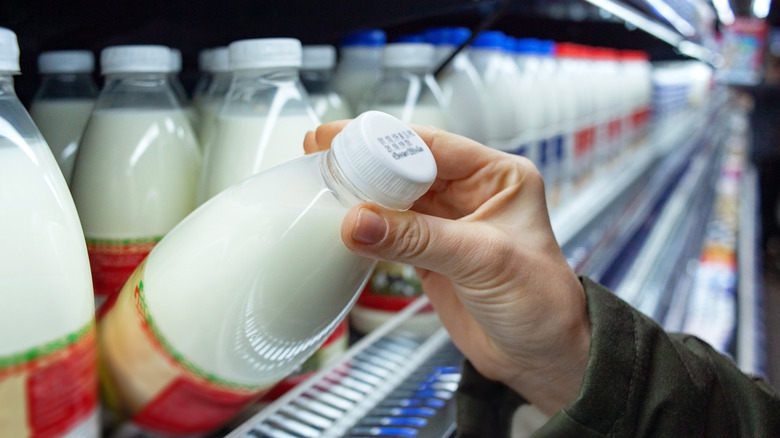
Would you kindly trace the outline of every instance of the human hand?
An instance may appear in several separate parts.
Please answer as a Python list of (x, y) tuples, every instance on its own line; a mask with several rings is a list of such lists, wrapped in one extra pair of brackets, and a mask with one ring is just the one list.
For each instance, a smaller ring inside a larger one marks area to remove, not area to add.
[[(466, 138), (429, 127), (413, 127), (429, 146), (437, 162), (438, 176), (431, 188), (409, 211), (393, 211), (367, 202), (350, 209), (342, 224), (342, 239), (349, 249), (364, 256), (416, 266), (423, 289), (455, 344), (484, 377), (504, 383), (550, 416), (577, 398), (587, 363), (590, 343), (590, 330), (583, 286), (567, 263), (553, 234), (546, 206), (542, 177), (530, 161), (489, 148)], [(342, 121), (322, 125), (305, 136), (304, 147), (308, 153), (329, 148), (333, 138), (347, 122)]]

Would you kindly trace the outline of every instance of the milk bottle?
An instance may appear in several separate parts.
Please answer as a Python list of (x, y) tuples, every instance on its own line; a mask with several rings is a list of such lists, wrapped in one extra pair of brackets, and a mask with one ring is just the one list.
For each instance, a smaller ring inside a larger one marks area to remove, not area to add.
[(575, 115), (572, 139), (565, 154), (565, 160), (564, 169), (571, 181), (571, 193), (575, 192), (581, 189), (589, 177), (590, 167), (595, 139), (595, 129), (593, 117), (593, 98), (589, 75), (584, 47), (568, 43), (559, 43), (556, 47), (556, 56), (563, 74), (570, 83), (575, 84), (571, 98), (575, 103)]
[(171, 88), (172, 88), (179, 102), (179, 104), (184, 111), (193, 127), (198, 125), (197, 114), (188, 95), (186, 90), (181, 82), (179, 75), (182, 69), (182, 55), (180, 49), (170, 48), (170, 63), (171, 63), (169, 80)]
[(48, 146), (15, 94), (12, 75), (19, 72), (19, 52), (15, 33), (0, 27), (0, 212), (0, 299), (4, 303), (0, 308), (0, 435), (11, 437), (77, 437), (96, 438), (100, 436), (97, 407), (96, 339), (93, 302), (88, 259), (79, 219), (66, 183)]
[(311, 45), (303, 47), (302, 65), (300, 74), (302, 83), (308, 93), (310, 102), (316, 115), (323, 123), (331, 121), (351, 118), (353, 113), (343, 98), (331, 88), (333, 70), (336, 64), (336, 52), (335, 47), (328, 45)]
[[(467, 51), (461, 51), (441, 70), (436, 79), (442, 91), (442, 99), (445, 107), (449, 110), (452, 132), (468, 137), (482, 143), (487, 142), (487, 127), (486, 108), (487, 104), (484, 87), (477, 71), (468, 56)], [(455, 50), (470, 37), (471, 32), (466, 28), (436, 28), (430, 29), (425, 33), (426, 41), (436, 47), (435, 64), (437, 68), (450, 57)]]
[(91, 77), (94, 67), (94, 56), (91, 51), (79, 50), (43, 52), (38, 59), (39, 72), (44, 76), (31, 104), (30, 114), (49, 145), (66, 180), (70, 180), (78, 146), (78, 142), (92, 110), (99, 90)]
[(227, 47), (219, 47), (211, 50), (209, 61), (209, 67), (213, 72), (212, 77), (207, 88), (200, 99), (197, 107), (199, 124), (197, 126), (197, 135), (204, 154), (204, 159), (208, 155), (207, 146), (213, 144), (213, 139), (219, 111), (230, 88), (232, 77), (229, 60), (229, 51)]
[[(426, 43), (391, 43), (386, 45), (383, 54), (383, 74), (379, 81), (361, 106), (362, 110), (379, 110), (390, 114), (406, 122), (449, 129), (449, 115), (443, 104), (440, 89), (432, 74), (435, 52), (433, 45)], [(382, 261), (378, 264), (370, 280), (350, 315), (350, 324), (357, 332), (366, 333), (375, 329), (422, 294), (421, 284), (412, 266)], [(419, 331), (428, 331), (440, 325), (430, 307), (413, 321)]]
[(233, 75), (230, 90), (219, 112), (214, 134), (205, 147), (206, 153), (198, 191), (199, 202), (203, 202), (224, 189), (248, 177), (278, 164), (303, 155), (302, 141), (307, 131), (315, 128), (320, 123), (308, 101), (307, 94), (299, 80), (302, 52), (300, 41), (290, 38), (246, 39), (231, 43), (229, 47), (230, 64)]
[(134, 427), (152, 433), (175, 435), (197, 435), (209, 432), (230, 419), (294, 369), (313, 353), (340, 323), (377, 262), (350, 252), (341, 242), (341, 224), (347, 209), (365, 200), (396, 209), (406, 209), (429, 188), (437, 173), (434, 159), (424, 142), (406, 125), (386, 114), (369, 111), (351, 122), (333, 141), (332, 149), (283, 163), (222, 191), (187, 217), (156, 246), (127, 282), (112, 307), (100, 321), (99, 338), (106, 398), (117, 412), (123, 413)]
[(200, 152), (189, 122), (180, 106), (168, 81), (170, 70), (169, 48), (162, 46), (115, 46), (104, 49), (101, 54), (101, 65), (105, 83), (80, 143), (80, 150), (76, 160), (71, 188), (87, 240), (96, 298), (98, 305), (121, 287), (135, 268), (162, 237), (194, 208), (194, 195), (200, 163)]
[(207, 49), (202, 49), (198, 54), (198, 67), (199, 75), (192, 94), (192, 104), (199, 116), (202, 100), (214, 76), (213, 63), (213, 58), (214, 48), (209, 48)]
[(486, 31), (479, 34), (472, 43), (469, 55), (480, 76), (485, 87), (485, 97), (488, 103), (487, 107), (487, 145), (500, 150), (515, 153), (523, 153), (524, 145), (515, 145), (512, 141), (519, 133), (516, 126), (518, 116), (517, 112), (518, 104), (522, 99), (522, 93), (519, 88), (520, 81), (516, 66), (513, 61), (507, 58), (506, 51), (506, 37), (501, 31)]
[(383, 70), (380, 79), (359, 107), (360, 111), (375, 110), (386, 112), (406, 122), (427, 125), (432, 125), (446, 130), (450, 128), (449, 111), (444, 107), (441, 89), (432, 74), (435, 52), (433, 45), (426, 43), (390, 43), (385, 46), (382, 59)]
[(386, 42), (386, 33), (379, 29), (368, 29), (349, 34), (342, 39), (340, 50), (340, 60), (334, 73), (333, 82), (333, 89), (346, 100), (349, 107), (355, 111), (365, 98), (366, 94), (371, 90), (379, 79), (382, 69), (382, 55), (384, 46)]
[(546, 154), (544, 138), (542, 130), (551, 110), (550, 106), (553, 102), (550, 98), (547, 79), (541, 77), (541, 66), (537, 56), (537, 40), (531, 39), (518, 39), (507, 37), (509, 48), (508, 52), (517, 67), (519, 79), (516, 83), (520, 90), (522, 98), (516, 102), (516, 128), (519, 132), (513, 141), (514, 152), (527, 157), (533, 161), (542, 174), (546, 177)]

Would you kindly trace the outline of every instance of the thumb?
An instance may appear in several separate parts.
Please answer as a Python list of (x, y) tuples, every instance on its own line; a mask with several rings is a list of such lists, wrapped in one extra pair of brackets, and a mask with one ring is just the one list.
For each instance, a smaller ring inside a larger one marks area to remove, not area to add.
[(440, 218), (412, 211), (398, 211), (386, 209), (374, 204), (362, 204), (351, 209), (346, 215), (341, 228), (342, 240), (350, 250), (364, 256), (411, 265), (443, 274), (453, 279), (462, 278), (473, 273), (480, 263), (480, 259), (484, 260), (485, 243), (487, 236), (483, 233), (476, 234), (471, 228), (480, 226), (476, 224)]

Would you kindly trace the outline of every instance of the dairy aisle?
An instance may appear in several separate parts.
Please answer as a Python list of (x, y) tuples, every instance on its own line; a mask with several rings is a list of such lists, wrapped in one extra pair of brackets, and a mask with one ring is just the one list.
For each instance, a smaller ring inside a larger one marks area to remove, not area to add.
[[(490, 147), (531, 160), (544, 178), (546, 200), (555, 236), (573, 270), (598, 282), (669, 331), (694, 334), (734, 360), (743, 371), (780, 382), (773, 314), (778, 307), (775, 254), (764, 252), (762, 198), (766, 175), (752, 145), (766, 134), (755, 121), (773, 88), (762, 76), (762, 50), (772, 53), (778, 7), (767, 16), (753, 2), (692, 0), (432, 1), (370, 5), (363, 2), (206, 2), (196, 8), (183, 2), (115, 4), (39, 1), (0, 5), (0, 26), (16, 33), (21, 73), (12, 76), (16, 96), (43, 133), (28, 143), (47, 141), (54, 155), (43, 160), (66, 175), (85, 235), (85, 256), (62, 264), (90, 263), (99, 312), (88, 326), (89, 354), (99, 358), (95, 367), (64, 367), (61, 389), (80, 381), (80, 392), (60, 390), (45, 398), (21, 387), (58, 358), (85, 346), (83, 340), (9, 330), (0, 333), (0, 438), (21, 436), (135, 438), (189, 436), (222, 437), (358, 437), (381, 436), (455, 437), (455, 400), (464, 358), (442, 327), (411, 265), (365, 262), (350, 271), (336, 235), (338, 219), (316, 221), (321, 198), (304, 207), (294, 202), (314, 190), (301, 169), (318, 172), (332, 164), (303, 165), (301, 140), (317, 123), (379, 109), (405, 122), (428, 124), (467, 136)], [(61, 135), (53, 111), (43, 124), (36, 102), (70, 103), (85, 98), (85, 82), (98, 111), (156, 113), (155, 120), (102, 126), (94, 116), (82, 127), (86, 105), (61, 117)], [(0, 327), (11, 327), (20, 317), (38, 326), (57, 325), (49, 307), (43, 319), (27, 301), (0, 315)], [(534, 408), (514, 415), (514, 436), (526, 436), (549, 419)], [(220, 171), (230, 180), (227, 191), (206, 186), (206, 168), (216, 155), (233, 165)], [(230, 117), (261, 120), (233, 151)], [(390, 149), (415, 144), (411, 131), (397, 129), (382, 139)], [(282, 164), (256, 177), (268, 152), (298, 163)], [(290, 204), (265, 220), (257, 200)], [(82, 149), (78, 132), (105, 130)], [(320, 253), (344, 275), (317, 265)], [(139, 54), (106, 60), (106, 54), (132, 50)], [(85, 201), (99, 193), (111, 208)], [(61, 61), (54, 54), (83, 57), (80, 63)], [(0, 232), (18, 245), (19, 236), (8, 229)], [(251, 231), (250, 222), (264, 224), (263, 234)], [(11, 250), (0, 248), (0, 258), (13, 261)], [(54, 72), (58, 83), (41, 92)], [(128, 67), (118, 81), (116, 63)], [(259, 191), (263, 176), (273, 187)], [(105, 232), (94, 227), (98, 215)]]

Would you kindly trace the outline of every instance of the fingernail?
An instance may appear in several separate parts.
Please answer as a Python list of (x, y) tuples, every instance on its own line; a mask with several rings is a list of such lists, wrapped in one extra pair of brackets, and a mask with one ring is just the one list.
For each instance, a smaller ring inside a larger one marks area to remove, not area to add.
[(377, 243), (383, 239), (387, 230), (387, 224), (384, 218), (375, 212), (366, 208), (362, 208), (358, 213), (357, 222), (352, 234), (353, 239), (364, 244), (373, 244)]

